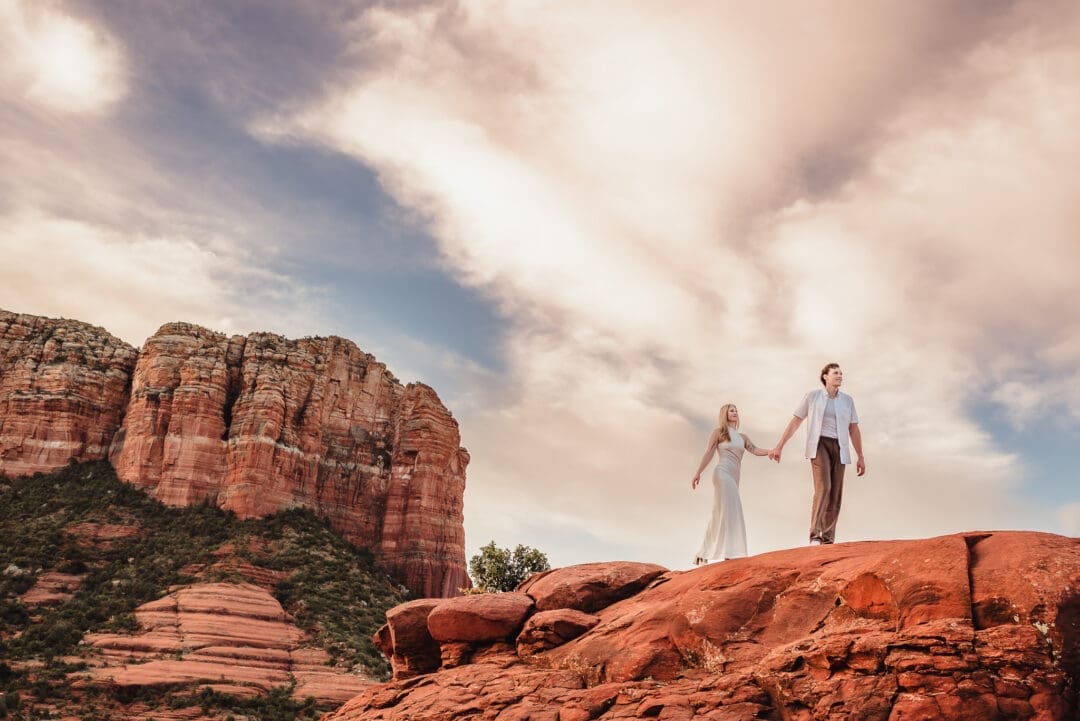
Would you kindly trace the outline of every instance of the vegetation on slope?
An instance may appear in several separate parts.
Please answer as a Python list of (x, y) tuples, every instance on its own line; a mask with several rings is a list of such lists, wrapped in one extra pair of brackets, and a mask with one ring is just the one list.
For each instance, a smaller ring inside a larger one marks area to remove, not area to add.
[[(107, 462), (74, 464), (53, 473), (0, 481), (0, 689), (0, 717), (32, 718), (28, 711), (30, 700), (62, 701), (72, 696), (66, 673), (78, 669), (78, 657), (87, 651), (80, 643), (85, 632), (135, 630), (134, 608), (165, 594), (171, 586), (202, 581), (247, 581), (233, 569), (207, 569), (220, 559), (222, 549), (258, 568), (285, 573), (273, 591), (285, 609), (338, 666), (382, 679), (390, 672), (387, 662), (370, 641), (389, 608), (407, 599), (407, 591), (376, 565), (370, 552), (353, 548), (309, 510), (291, 510), (264, 519), (240, 520), (207, 504), (183, 508), (168, 508), (132, 486), (120, 482)], [(216, 694), (186, 697), (190, 703), (228, 711), (231, 702), (238, 716), (281, 719), (316, 713), (312, 705), (293, 702), (278, 692), (259, 701), (264, 707)], [(20, 599), (43, 570), (86, 575), (72, 598), (55, 606), (27, 608)], [(107, 543), (83, 544), (69, 529), (80, 522), (138, 527), (139, 533)], [(108, 718), (108, 698), (83, 700), (82, 716)], [(159, 703), (176, 705), (180, 696), (158, 695)]]

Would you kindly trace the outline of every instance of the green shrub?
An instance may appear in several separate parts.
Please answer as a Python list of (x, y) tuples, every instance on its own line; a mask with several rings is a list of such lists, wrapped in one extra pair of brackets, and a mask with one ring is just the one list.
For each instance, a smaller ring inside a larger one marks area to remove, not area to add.
[(498, 547), (493, 540), (480, 549), (480, 553), (472, 557), (469, 564), (470, 574), (477, 589), (486, 592), (505, 592), (513, 590), (530, 575), (551, 569), (545, 554), (538, 550), (520, 544), (512, 551)]

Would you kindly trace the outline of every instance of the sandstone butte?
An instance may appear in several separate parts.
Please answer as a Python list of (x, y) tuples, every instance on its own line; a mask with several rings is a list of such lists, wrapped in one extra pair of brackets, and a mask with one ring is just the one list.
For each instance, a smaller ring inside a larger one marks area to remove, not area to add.
[(1077, 694), (1080, 677), (1080, 539), (1030, 532), (975, 532), (921, 540), (861, 542), (779, 551), (678, 572), (643, 563), (598, 563), (559, 569), (527, 580), (515, 593), (415, 600), (390, 610), (374, 640), (393, 662), (394, 680), (370, 687), (326, 717), (326, 721), (490, 719), (501, 721), (584, 721), (641, 718), (728, 721), (772, 720), (981, 721), (1005, 720), (1074, 721), (1080, 717)]
[(15, 476), (53, 470), (70, 462), (108, 458), (121, 479), (142, 488), (169, 505), (195, 504), (206, 499), (246, 519), (293, 507), (311, 507), (354, 545), (370, 549), (384, 566), (418, 596), (450, 596), (469, 585), (464, 556), (463, 499), (468, 452), (460, 446), (459, 426), (432, 388), (420, 383), (402, 385), (382, 364), (347, 340), (335, 337), (292, 340), (263, 332), (231, 337), (186, 323), (166, 323), (139, 351), (99, 328), (76, 321), (48, 319), (0, 310), (0, 474)]

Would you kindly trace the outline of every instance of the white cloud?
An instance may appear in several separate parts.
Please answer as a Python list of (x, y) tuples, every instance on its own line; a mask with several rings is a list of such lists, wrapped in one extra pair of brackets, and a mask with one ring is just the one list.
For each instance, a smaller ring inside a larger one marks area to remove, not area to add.
[(130, 343), (139, 345), (166, 321), (183, 320), (198, 323), (221, 332), (246, 332), (274, 327), (300, 335), (311, 333), (302, 320), (311, 307), (305, 304), (303, 292), (283, 277), (268, 275), (240, 254), (219, 254), (184, 237), (149, 237), (73, 220), (27, 213), (0, 217), (0, 256), (6, 260), (0, 275), (0, 308), (39, 315), (69, 317), (99, 325)]
[(115, 38), (66, 12), (56, 4), (21, 0), (0, 0), (0, 87), (7, 97), (20, 97), (49, 110), (75, 114), (99, 113), (110, 108), (127, 93), (127, 72), (123, 50)]
[[(371, 10), (355, 30), (367, 65), (321, 104), (258, 124), (260, 137), (325, 144), (373, 166), (394, 196), (427, 223), (451, 269), (499, 301), (515, 323), (505, 350), (511, 371), (497, 406), (461, 418), (472, 457), (467, 505), (470, 542), (482, 543), (514, 515), (520, 527), (547, 518), (553, 528), (576, 528), (667, 563), (678, 563), (696, 547), (708, 495), (689, 496), (688, 481), (717, 407), (727, 399), (738, 401), (759, 444), (771, 444), (824, 361), (842, 362), (862, 417), (871, 474), (851, 483), (841, 536), (880, 537), (1051, 523), (1046, 512), (1014, 501), (1021, 468), (969, 413), (973, 401), (1017, 399), (1007, 384), (1030, 375), (1018, 413), (1047, 398), (1073, 358), (1068, 342), (1080, 318), (1063, 304), (1077, 284), (1075, 160), (1080, 54), (1060, 28), (1077, 20), (1064, 5), (1050, 30), (1018, 12), (985, 26), (959, 9), (942, 14), (901, 2), (868, 14), (841, 3), (830, 13), (731, 6), (668, 8), (598, 3), (553, 8), (492, 3), (443, 9), (420, 7)], [(799, 543), (805, 534), (807, 470), (795, 440), (779, 468), (746, 461), (752, 549)]]

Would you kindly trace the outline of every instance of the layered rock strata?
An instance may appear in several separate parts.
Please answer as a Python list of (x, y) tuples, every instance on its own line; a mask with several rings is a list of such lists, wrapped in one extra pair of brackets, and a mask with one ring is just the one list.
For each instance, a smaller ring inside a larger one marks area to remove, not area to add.
[(105, 458), (125, 411), (128, 385), (137, 357), (136, 349), (99, 328), (78, 321), (55, 320), (0, 310), (0, 475), (17, 476), (53, 470), (73, 460), (81, 462)]
[(99, 329), (79, 323), (0, 312), (0, 474), (18, 475), (55, 469), (70, 461), (108, 457), (120, 477), (173, 506), (209, 501), (242, 517), (256, 517), (299, 506), (311, 507), (354, 545), (371, 549), (384, 566), (418, 595), (446, 597), (469, 585), (464, 556), (463, 497), (469, 454), (461, 447), (458, 425), (431, 387), (418, 383), (403, 385), (380, 363), (349, 341), (337, 337), (291, 340), (264, 332), (231, 337), (186, 323), (166, 323), (138, 352)]
[(255, 517), (297, 506), (312, 507), (353, 544), (372, 549), (383, 564), (420, 596), (448, 596), (469, 585), (464, 562), (463, 497), (468, 453), (461, 447), (457, 424), (431, 388), (422, 384), (401, 385), (385, 366), (347, 340), (335, 337), (292, 340), (264, 333), (229, 337), (187, 324), (173, 323), (162, 327), (146, 344), (135, 369), (128, 412), (109, 456), (121, 479), (142, 487), (169, 505), (193, 504), (206, 499), (242, 517)]
[[(486, 718), (579, 721), (631, 718), (745, 720), (756, 719), (922, 721), (1020, 719), (1067, 721), (1078, 717), (1077, 685), (1080, 680), (1080, 540), (1035, 532), (966, 533), (924, 540), (852, 543), (790, 550), (657, 575), (643, 590), (628, 579), (648, 577), (630, 564), (595, 564), (556, 570), (526, 583), (506, 601), (495, 603), (459, 598), (432, 603), (412, 602), (408, 613), (388, 612), (388, 625), (375, 637), (394, 662), (395, 681), (368, 689), (327, 718), (336, 720)], [(440, 645), (442, 665), (436, 672), (416, 674), (421, 667), (433, 665), (432, 643)]]
[(312, 695), (323, 708), (338, 705), (371, 684), (370, 680), (330, 668), (326, 652), (303, 645), (307, 640), (268, 591), (252, 584), (205, 583), (174, 590), (167, 596), (139, 607), (134, 613), (141, 632), (137, 634), (89, 634), (84, 640), (93, 651), (87, 659), (95, 666), (72, 676), (77, 679), (118, 688), (208, 686), (219, 692), (244, 697), (265, 694), (276, 686), (291, 686), (294, 699), (301, 700)]

